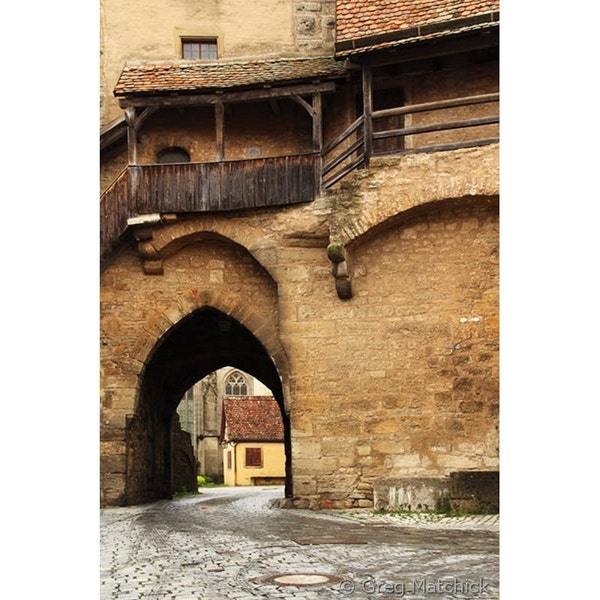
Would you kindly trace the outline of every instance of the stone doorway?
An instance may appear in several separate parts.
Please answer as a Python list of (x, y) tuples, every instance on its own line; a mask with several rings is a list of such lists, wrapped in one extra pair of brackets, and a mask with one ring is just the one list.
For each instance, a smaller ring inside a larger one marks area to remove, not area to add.
[(250, 330), (230, 316), (214, 308), (205, 306), (196, 310), (171, 328), (159, 341), (151, 354), (141, 378), (140, 391), (134, 415), (128, 416), (126, 437), (127, 453), (127, 477), (126, 504), (134, 504), (172, 497), (175, 483), (181, 486), (182, 473), (177, 472), (178, 464), (175, 460), (172, 427), (173, 417), (184, 393), (195, 383), (213, 371), (228, 365), (238, 368), (255, 377), (271, 390), (281, 410), (285, 437), (286, 474), (285, 497), (292, 497), (291, 439), (289, 417), (284, 408), (284, 399), (280, 375), (272, 359), (260, 341)]

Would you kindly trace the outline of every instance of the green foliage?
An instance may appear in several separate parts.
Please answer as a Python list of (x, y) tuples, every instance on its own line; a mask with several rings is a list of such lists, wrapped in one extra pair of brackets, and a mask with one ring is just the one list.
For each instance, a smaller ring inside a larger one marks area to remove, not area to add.
[(197, 489), (188, 491), (186, 487), (182, 486), (180, 490), (176, 492), (174, 492), (172, 496), (174, 500), (175, 499), (181, 498), (186, 496), (193, 495), (198, 493)]
[(207, 475), (197, 475), (197, 481), (198, 487), (216, 487), (224, 484), (214, 481), (214, 479)]

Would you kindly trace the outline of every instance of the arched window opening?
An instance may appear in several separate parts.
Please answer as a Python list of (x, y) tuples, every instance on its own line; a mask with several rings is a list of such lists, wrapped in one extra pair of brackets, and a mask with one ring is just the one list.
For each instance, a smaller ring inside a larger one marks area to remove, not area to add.
[(183, 148), (179, 147), (170, 147), (164, 149), (159, 152), (157, 158), (157, 162), (160, 164), (190, 163), (190, 156), (188, 152)]
[(248, 394), (248, 388), (246, 379), (240, 372), (236, 371), (228, 376), (225, 389), (226, 395), (244, 396)]

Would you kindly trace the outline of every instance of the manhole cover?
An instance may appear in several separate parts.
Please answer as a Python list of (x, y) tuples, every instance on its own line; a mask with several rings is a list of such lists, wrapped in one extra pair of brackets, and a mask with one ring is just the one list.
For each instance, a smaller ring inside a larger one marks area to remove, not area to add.
[(301, 586), (308, 586), (341, 581), (341, 579), (335, 575), (307, 573), (288, 573), (286, 574), (278, 574), (260, 578), (255, 583), (284, 585)]

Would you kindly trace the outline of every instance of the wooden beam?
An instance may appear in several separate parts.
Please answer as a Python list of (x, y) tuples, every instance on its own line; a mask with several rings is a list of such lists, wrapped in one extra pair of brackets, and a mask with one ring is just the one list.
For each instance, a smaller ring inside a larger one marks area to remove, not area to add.
[(216, 139), (216, 147), (217, 161), (223, 161), (225, 156), (224, 141), (224, 105), (222, 102), (215, 104), (215, 117)]
[(390, 48), (384, 48), (374, 52), (348, 57), (354, 64), (377, 66), (385, 66), (391, 64), (408, 63), (421, 60), (462, 53), (474, 50), (496, 47), (499, 45), (499, 32), (495, 30), (489, 31), (483, 32), (468, 32), (449, 39), (441, 38), (435, 41), (428, 40), (416, 43), (409, 46), (401, 45)]
[(500, 98), (499, 92), (474, 96), (456, 98), (438, 101), (404, 106), (395, 108), (373, 111), (372, 117), (377, 118), (424, 112), (449, 108), (468, 106), (485, 103), (498, 102)]
[(490, 12), (484, 14), (443, 21), (415, 27), (372, 35), (335, 43), (335, 53), (358, 50), (387, 43), (400, 42), (404, 40), (416, 40), (420, 37), (439, 33), (442, 38), (463, 33), (465, 29), (479, 25), (487, 30), (499, 27), (499, 12)]
[(312, 105), (298, 95), (293, 95), (292, 98), (295, 101), (307, 111), (311, 117), (314, 117), (314, 110)]
[(323, 145), (322, 122), (322, 97), (320, 92), (314, 92), (312, 100), (313, 116), (312, 114), (313, 122), (313, 150), (320, 153), (322, 149)]
[(366, 168), (368, 168), (370, 158), (372, 154), (372, 135), (373, 131), (372, 114), (372, 71), (370, 67), (365, 66), (362, 71), (363, 103), (364, 125), (364, 163)]
[(155, 107), (148, 107), (143, 110), (140, 115), (136, 118), (135, 123), (136, 130), (139, 130), (144, 121), (159, 109)]
[(237, 92), (229, 92), (205, 94), (201, 93), (177, 94), (170, 94), (121, 98), (119, 102), (120, 108), (135, 107), (148, 107), (152, 106), (159, 107), (188, 106), (217, 104), (218, 102), (231, 103), (273, 99), (312, 94), (316, 92), (326, 93), (335, 91), (336, 87), (335, 81), (321, 83), (260, 89)]
[(128, 155), (128, 165), (137, 165), (137, 132), (135, 124), (135, 118), (136, 114), (135, 107), (128, 107), (125, 111), (125, 119), (127, 123), (127, 133)]
[(277, 99), (270, 99), (269, 102), (271, 108), (274, 115), (279, 116), (280, 114), (280, 108)]
[(383, 139), (411, 135), (416, 135), (426, 133), (474, 127), (497, 124), (499, 123), (499, 115), (442, 123), (423, 125), (391, 130), (380, 131), (373, 134), (373, 139)]
[(363, 125), (364, 121), (364, 116), (360, 115), (354, 122), (335, 138), (328, 143), (323, 149), (321, 154), (324, 156), (331, 151), (338, 145), (343, 141), (347, 139), (351, 134)]

